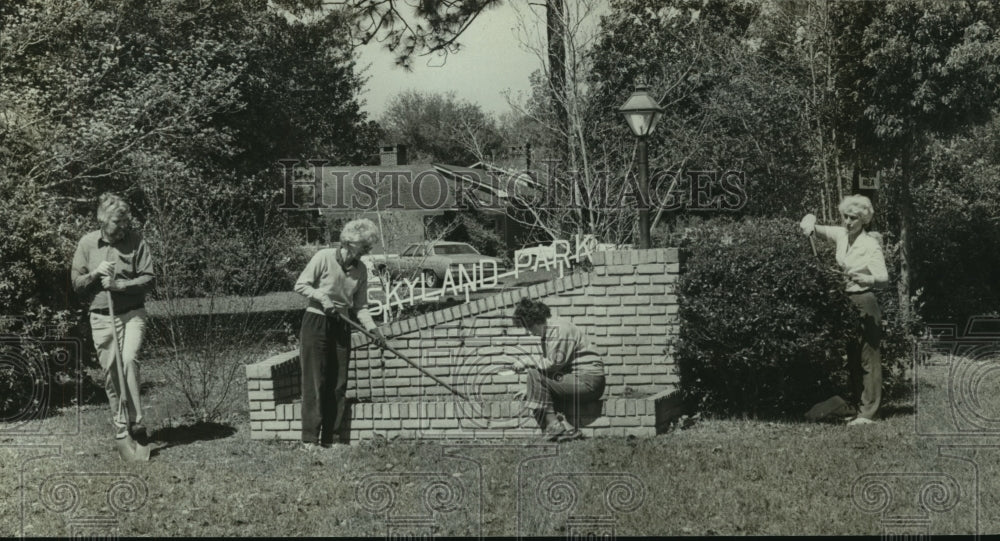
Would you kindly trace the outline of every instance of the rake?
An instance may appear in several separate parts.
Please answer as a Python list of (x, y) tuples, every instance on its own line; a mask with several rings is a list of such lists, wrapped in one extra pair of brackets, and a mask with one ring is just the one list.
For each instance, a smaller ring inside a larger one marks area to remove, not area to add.
[[(465, 394), (449, 385), (439, 378), (428, 372), (415, 363), (405, 355), (400, 352), (391, 346), (387, 344), (383, 348), (389, 351), (433, 380), (457, 396), (467, 401), (469, 400)], [(341, 317), (346, 321), (354, 328), (373, 341), (377, 340), (374, 335), (359, 324), (346, 317)]]

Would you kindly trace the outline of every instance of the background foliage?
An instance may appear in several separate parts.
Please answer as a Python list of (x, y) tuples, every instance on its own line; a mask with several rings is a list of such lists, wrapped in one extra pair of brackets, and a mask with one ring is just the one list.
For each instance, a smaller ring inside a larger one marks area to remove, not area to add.
[[(766, 231), (783, 240), (775, 221), (814, 212), (826, 223), (837, 222), (837, 200), (860, 189), (859, 179), (879, 176), (881, 187), (862, 191), (873, 198), (895, 289), (879, 294), (893, 338), (917, 331), (921, 320), (962, 324), (971, 315), (995, 312), (1000, 296), (996, 272), (1000, 215), (1000, 8), (995, 2), (930, 0), (835, 2), (824, 0), (611, 0), (600, 10), (595, 1), (545, 2), (531, 17), (551, 15), (545, 44), (521, 44), (539, 53), (540, 67), (530, 81), (532, 92), (499, 119), (452, 95), (401, 93), (378, 123), (365, 117), (358, 98), (364, 79), (354, 62), (357, 45), (380, 38), (405, 69), (417, 54), (453, 54), (467, 25), (500, 0), (430, 0), (413, 6), (377, 1), (264, 0), (196, 2), (184, 0), (10, 0), (0, 5), (0, 304), (7, 307), (0, 334), (39, 339), (54, 329), (88, 335), (79, 325), (82, 309), (69, 288), (68, 265), (79, 236), (92, 228), (96, 195), (114, 189), (129, 198), (157, 262), (157, 297), (249, 295), (288, 288), (289, 265), (298, 265), (294, 229), (317, 224), (310, 212), (281, 216), (272, 211), (282, 180), (271, 170), (278, 159), (323, 157), (336, 164), (373, 164), (383, 136), (410, 145), (414, 159), (462, 164), (481, 161), (513, 175), (522, 174), (524, 143), (533, 145), (531, 180), (564, 195), (566, 206), (557, 210), (520, 209), (512, 214), (539, 241), (591, 232), (604, 242), (623, 243), (636, 238), (636, 198), (623, 190), (636, 171), (634, 140), (617, 110), (642, 77), (666, 111), (649, 142), (654, 192), (669, 189), (687, 203), (680, 209), (654, 212), (654, 238), (673, 244), (691, 233), (690, 248), (735, 258), (738, 267), (690, 266), (692, 284), (745, 278), (747, 269), (775, 264), (728, 245), (716, 247), (704, 231), (731, 231), (713, 220), (738, 219), (761, 253), (792, 264), (801, 238), (765, 247)], [(739, 172), (745, 179), (746, 204), (737, 210), (695, 205), (688, 188), (698, 171)], [(491, 253), (502, 249), (488, 219), (470, 213), (435, 224)], [(826, 331), (811, 329), (785, 353), (813, 355), (837, 328), (838, 301), (829, 300)], [(774, 317), (734, 323), (723, 307), (717, 307), (740, 337), (750, 323), (784, 337), (788, 306), (770, 299)], [(801, 285), (823, 280), (797, 267), (778, 274)], [(771, 370), (777, 361), (748, 344), (758, 366)], [(692, 317), (708, 317), (707, 290), (690, 309)], [(610, 207), (595, 203), (610, 189), (626, 195)], [(785, 394), (790, 404), (803, 400), (814, 380), (800, 393)], [(885, 352), (905, 351), (906, 343), (889, 341)], [(562, 51), (563, 67), (552, 66), (553, 51)]]
[[(170, 300), (185, 296), (252, 295), (289, 288), (285, 266), (297, 241), (289, 227), (311, 219), (310, 215), (277, 216), (273, 204), (281, 189), (281, 177), (272, 170), (279, 159), (326, 157), (339, 163), (363, 163), (375, 156), (379, 130), (361, 112), (357, 97), (363, 81), (354, 66), (354, 50), (346, 30), (351, 23), (340, 10), (296, 20), (270, 8), (266, 0), (201, 2), (165, 0), (65, 1), (22, 0), (5, 4), (0, 14), (0, 234), (0, 251), (5, 269), (0, 281), (0, 300), (10, 314), (26, 316), (38, 328), (50, 328), (53, 322), (78, 322), (83, 308), (70, 290), (68, 266), (79, 237), (94, 226), (96, 195), (109, 190), (120, 192), (132, 203), (133, 215), (151, 245), (158, 282), (153, 297)], [(73, 332), (89, 345), (87, 329), (81, 326)], [(0, 329), (23, 335), (29, 329)]]
[[(834, 267), (831, 246), (824, 246), (818, 262), (796, 222), (782, 219), (748, 219), (703, 224), (688, 231), (682, 245), (684, 266), (679, 284), (681, 327), (676, 354), (682, 390), (696, 410), (725, 415), (800, 417), (810, 406), (835, 394), (848, 398), (845, 341), (856, 332), (857, 310), (843, 292), (844, 280)], [(882, 343), (885, 388), (895, 392), (906, 383), (902, 368), (909, 360), (901, 325), (893, 320)], [(896, 314), (890, 310), (884, 315), (892, 319)]]

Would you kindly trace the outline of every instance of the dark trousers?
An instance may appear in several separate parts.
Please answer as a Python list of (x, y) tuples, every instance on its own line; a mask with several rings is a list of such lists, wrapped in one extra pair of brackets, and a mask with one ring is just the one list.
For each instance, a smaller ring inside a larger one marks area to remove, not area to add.
[(603, 375), (564, 374), (558, 375), (552, 375), (537, 369), (527, 369), (526, 406), (533, 410), (541, 410), (548, 414), (554, 413), (553, 401), (573, 409), (580, 404), (599, 400), (604, 391), (605, 379)]
[(857, 331), (848, 341), (847, 350), (849, 377), (853, 401), (858, 410), (858, 416), (870, 419), (874, 417), (879, 407), (881, 399), (882, 376), (880, 351), (881, 329), (881, 313), (874, 293), (848, 294), (848, 296), (859, 310), (859, 317)]
[(300, 350), (302, 405), (302, 441), (309, 443), (332, 443), (338, 436), (341, 441), (345, 439), (340, 433), (345, 428), (347, 382), (350, 351), (350, 329), (346, 323), (337, 317), (323, 316), (306, 311), (303, 318), (300, 336)]

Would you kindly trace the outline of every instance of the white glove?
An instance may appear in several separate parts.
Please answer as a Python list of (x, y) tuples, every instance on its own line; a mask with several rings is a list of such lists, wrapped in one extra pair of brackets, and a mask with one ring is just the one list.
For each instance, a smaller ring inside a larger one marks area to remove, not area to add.
[(109, 261), (102, 261), (92, 273), (95, 278), (103, 276), (113, 276), (114, 272), (114, 264)]
[(802, 231), (804, 235), (808, 236), (813, 234), (815, 229), (816, 217), (811, 213), (804, 216), (799, 224)]

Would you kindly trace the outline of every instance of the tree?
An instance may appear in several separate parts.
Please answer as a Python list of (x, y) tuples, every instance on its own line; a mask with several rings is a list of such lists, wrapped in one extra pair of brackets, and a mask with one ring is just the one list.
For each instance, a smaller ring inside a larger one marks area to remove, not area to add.
[(819, 181), (816, 186), (811, 181), (808, 196), (824, 222), (836, 221), (838, 202), (851, 190), (848, 184), (852, 171), (846, 171), (841, 158), (841, 141), (845, 136), (841, 131), (838, 93), (842, 91), (836, 83), (840, 66), (835, 60), (841, 40), (840, 29), (833, 24), (833, 3), (829, 0), (774, 0), (761, 3), (761, 13), (749, 30), (761, 43), (760, 54), (769, 61), (786, 67), (785, 73), (792, 77), (801, 91), (801, 118), (812, 163), (810, 176)]
[(348, 22), (334, 12), (308, 24), (293, 22), (267, 9), (267, 1), (251, 2), (230, 1), (188, 6), (172, 2), (66, 3), (53, 7), (44, 2), (26, 1), (14, 16), (5, 19), (0, 56), (0, 95), (5, 121), (0, 132), (2, 168), (10, 178), (33, 183), (59, 201), (90, 202), (97, 193), (111, 188), (129, 193), (141, 204), (141, 181), (159, 176), (210, 179), (238, 185), (249, 176), (264, 176), (279, 159), (324, 157), (354, 163), (370, 161), (377, 143), (356, 99), (363, 81), (356, 75), (349, 42), (338, 33)]
[(841, 141), (841, 151), (861, 163), (884, 169), (899, 168), (898, 180), (890, 186), (889, 194), (897, 215), (902, 258), (900, 273), (900, 307), (905, 318), (909, 314), (915, 271), (912, 242), (915, 219), (913, 190), (925, 180), (916, 176), (918, 157), (925, 153), (932, 136), (953, 134), (990, 119), (990, 109), (1000, 96), (1000, 6), (985, 2), (947, 2), (922, 0), (910, 2), (895, 1), (880, 3), (838, 3), (833, 14), (836, 27), (844, 28), (837, 56), (839, 97), (845, 125), (841, 131), (853, 135)]
[[(507, 141), (505, 148), (518, 148), (521, 155), (527, 152), (526, 143), (531, 143), (531, 181), (527, 182), (523, 169), (526, 164), (520, 156), (514, 164), (511, 157), (490, 160), (492, 166), (511, 182), (526, 183), (529, 192), (532, 184), (539, 188), (532, 196), (514, 200), (510, 215), (530, 227), (540, 229), (548, 239), (564, 239), (573, 234), (590, 233), (617, 243), (629, 235), (634, 224), (619, 212), (608, 212), (605, 203), (610, 197), (588, 197), (599, 192), (615, 197), (621, 192), (621, 185), (613, 182), (601, 167), (605, 162), (607, 148), (596, 149), (586, 146), (584, 134), (593, 127), (585, 123), (587, 96), (586, 76), (589, 71), (588, 51), (594, 40), (593, 20), (601, 2), (586, 1), (570, 3), (547, 2), (543, 10), (519, 10), (518, 36), (521, 44), (537, 56), (541, 68), (531, 75), (531, 93), (525, 98), (507, 96), (514, 112), (503, 119), (502, 127)], [(533, 31), (544, 21), (545, 35), (539, 35)]]
[[(59, 289), (59, 309), (71, 302), (64, 285), (45, 289), (51, 260), (67, 265), (80, 234), (92, 227), (95, 195), (108, 190), (120, 191), (132, 201), (135, 216), (144, 222), (156, 211), (154, 199), (177, 204), (191, 198), (204, 199), (206, 216), (236, 200), (245, 208), (239, 218), (259, 221), (281, 186), (280, 177), (271, 171), (278, 159), (292, 157), (324, 157), (355, 163), (371, 161), (378, 140), (377, 127), (363, 117), (356, 98), (363, 81), (355, 72), (343, 15), (331, 12), (310, 22), (294, 22), (269, 9), (266, 0), (182, 3), (159, 0), (119, 2), (51, 2), (26, 0), (4, 5), (0, 20), (0, 189), (14, 218), (2, 221), (3, 236), (14, 240), (16, 229), (39, 239), (36, 250), (14, 249), (4, 255), (4, 263), (41, 273), (19, 291), (18, 302), (7, 304), (9, 311), (24, 311), (24, 298), (43, 298)], [(50, 224), (40, 230), (30, 224)]]
[[(276, 0), (276, 4), (299, 14), (319, 10), (327, 6), (340, 8), (356, 22), (357, 43), (366, 44), (375, 39), (385, 42), (386, 49), (395, 54), (397, 64), (408, 70), (412, 67), (413, 56), (437, 54), (444, 57), (461, 49), (458, 39), (484, 11), (500, 5), (503, 0), (420, 0), (409, 13), (401, 12), (397, 3), (391, 0)], [(574, 18), (568, 14), (565, 0), (546, 0), (543, 5), (545, 9), (547, 71), (550, 89), (549, 102), (560, 130), (566, 134), (570, 133), (569, 118), (570, 112), (565, 109), (567, 99), (565, 95), (568, 73), (568, 59), (567, 34), (578, 31), (567, 24)], [(567, 163), (571, 157), (572, 138), (568, 135), (555, 147), (561, 160)], [(594, 2), (587, 1), (587, 10), (593, 9)]]
[(401, 11), (400, 5), (404, 3), (393, 0), (274, 0), (275, 4), (297, 14), (314, 13), (331, 7), (345, 12), (354, 22), (354, 36), (357, 44), (366, 44), (374, 39), (385, 43), (385, 48), (396, 56), (397, 64), (407, 69), (412, 67), (413, 56), (437, 54), (445, 56), (460, 49), (459, 38), (483, 11), (502, 4), (502, 0), (422, 0), (414, 4), (404, 4), (411, 8), (408, 12)]
[(922, 290), (922, 310), (927, 320), (964, 326), (970, 316), (995, 313), (1000, 302), (1000, 283), (997, 279), (997, 270), (1000, 266), (1000, 113), (994, 109), (989, 123), (950, 137), (933, 137), (925, 158), (921, 160), (918, 176), (925, 179), (913, 187), (915, 226), (913, 230), (913, 258), (920, 263), (920, 280), (914, 282), (915, 290)]
[(411, 162), (434, 162), (461, 165), (468, 165), (501, 151), (501, 141), (494, 118), (482, 110), (478, 105), (457, 99), (454, 92), (443, 94), (410, 90), (401, 93), (391, 98), (379, 122), (388, 138), (407, 145)]
[(252, 2), (218, 2), (195, 8), (167, 2), (127, 3), (119, 10), (112, 3), (66, 4), (55, 10), (34, 1), (21, 10), (18, 22), (4, 31), (3, 80), (0, 91), (24, 127), (56, 144), (37, 149), (21, 148), (21, 169), (29, 178), (62, 195), (89, 196), (101, 189), (134, 187), (129, 180), (150, 170), (149, 153), (164, 154), (165, 159), (195, 164), (202, 174), (237, 176), (262, 173), (283, 157), (327, 157), (345, 161), (362, 162), (375, 148), (359, 149), (357, 135), (365, 121), (356, 98), (363, 81), (355, 74), (350, 44), (338, 31), (348, 23), (335, 12), (309, 24), (290, 22), (259, 0)]
[(240, 109), (219, 119), (238, 133), (242, 149), (233, 160), (245, 172), (251, 174), (273, 167), (276, 160), (286, 158), (322, 158), (336, 164), (369, 164), (377, 154), (379, 133), (376, 125), (366, 119), (357, 99), (365, 79), (357, 73), (353, 47), (345, 33), (349, 23), (342, 12), (332, 12), (306, 23), (287, 20), (276, 13), (266, 13), (259, 16), (264, 21), (248, 35), (246, 66), (237, 83), (245, 103)]
[[(570, 125), (567, 90), (568, 63), (573, 61), (566, 56), (577, 51), (571, 46), (567, 48), (567, 35), (573, 31), (569, 24), (571, 20), (568, 15), (564, 0), (546, 0), (546, 64), (550, 93), (550, 107), (554, 116), (555, 128), (564, 133), (563, 137), (553, 142), (556, 150), (556, 157), (570, 163), (572, 159), (570, 148), (574, 139), (570, 136)], [(589, 8), (591, 3), (584, 3)]]
[[(592, 95), (586, 124), (595, 146), (605, 141), (634, 141), (618, 110), (638, 81), (645, 80), (665, 111), (658, 127), (649, 137), (652, 193), (672, 194), (674, 198), (658, 197), (670, 205), (656, 209), (653, 223), (676, 220), (688, 213), (739, 212), (760, 215), (796, 213), (804, 209), (807, 196), (801, 188), (809, 177), (808, 151), (803, 142), (808, 140), (802, 121), (803, 93), (790, 69), (766, 57), (766, 42), (752, 31), (765, 14), (755, 2), (621, 0), (612, 3), (612, 11), (602, 18), (600, 38), (593, 51), (593, 70), (588, 80)], [(729, 170), (743, 175), (746, 198), (732, 207), (713, 199), (722, 209), (702, 208), (691, 197), (691, 186), (700, 170), (719, 177)], [(633, 152), (619, 153), (617, 170), (630, 171)]]

